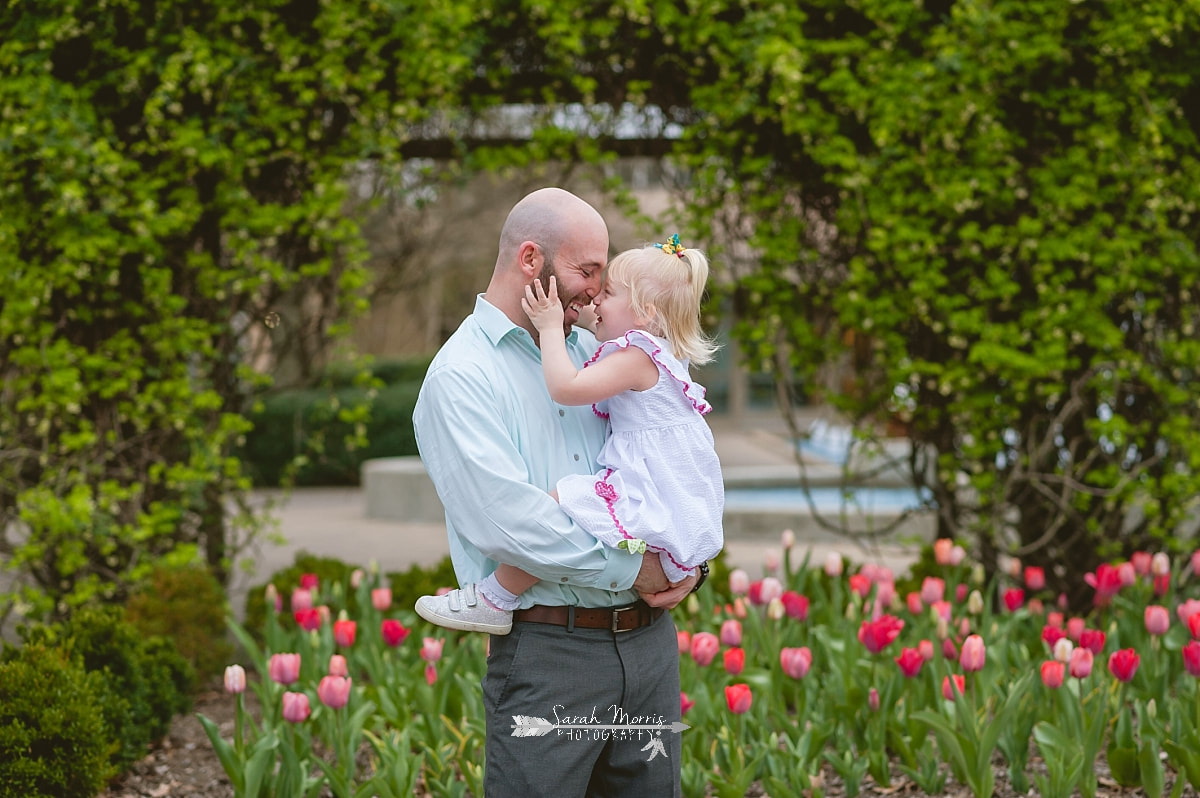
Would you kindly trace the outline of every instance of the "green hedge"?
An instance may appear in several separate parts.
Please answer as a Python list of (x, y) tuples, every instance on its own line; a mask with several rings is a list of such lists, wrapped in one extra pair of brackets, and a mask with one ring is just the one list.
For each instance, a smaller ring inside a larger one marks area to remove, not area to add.
[(348, 367), (333, 367), (327, 374), (327, 380), (334, 387), (289, 390), (265, 398), (259, 411), (249, 415), (255, 427), (247, 436), (240, 455), (245, 468), (258, 486), (280, 485), (290, 465), (301, 456), (294, 479), (296, 485), (358, 485), (362, 461), (379, 457), (417, 455), (412, 423), (412, 411), (430, 359), (422, 358), (376, 364), (370, 371), (383, 385), (375, 395), (365, 427), (366, 446), (349, 448), (346, 441), (355, 431), (355, 424), (339, 418), (339, 409), (359, 405), (366, 400), (368, 389), (354, 384), (355, 378)]

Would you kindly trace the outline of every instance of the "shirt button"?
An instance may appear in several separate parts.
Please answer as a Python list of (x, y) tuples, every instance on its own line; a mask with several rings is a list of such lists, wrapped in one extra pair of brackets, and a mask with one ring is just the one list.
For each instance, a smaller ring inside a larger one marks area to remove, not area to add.
[(565, 412), (561, 407), (558, 411), (558, 413), (560, 417), (564, 417), (565, 416)]
[(618, 583), (614, 581), (610, 583), (610, 587), (616, 590)]
[(577, 461), (581, 460), (580, 459), (580, 456), (577, 454), (574, 455), (574, 460)]
[(565, 584), (568, 580), (568, 578), (566, 577), (562, 577), (560, 581)]

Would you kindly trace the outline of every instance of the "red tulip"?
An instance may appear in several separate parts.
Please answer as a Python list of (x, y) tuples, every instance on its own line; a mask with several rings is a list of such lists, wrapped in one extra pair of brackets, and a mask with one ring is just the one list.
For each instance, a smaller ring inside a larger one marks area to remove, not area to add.
[(953, 640), (949, 638), (943, 639), (942, 650), (944, 659), (949, 660), (957, 660), (958, 656), (958, 650)]
[(691, 645), (691, 656), (696, 663), (701, 666), (708, 666), (715, 657), (720, 648), (720, 642), (716, 635), (708, 632), (699, 632), (693, 635)]
[(1108, 564), (1100, 564), (1094, 573), (1087, 573), (1084, 577), (1085, 582), (1096, 590), (1094, 603), (1099, 606), (1106, 605), (1111, 599), (1122, 588), (1122, 577), (1118, 569)]
[(944, 677), (942, 687), (942, 695), (948, 700), (955, 700), (957, 694), (962, 694), (965, 690), (965, 677), (960, 674), (952, 674)]
[(376, 588), (371, 591), (371, 596), (372, 606), (377, 610), (381, 612), (386, 611), (391, 605), (393, 598), (392, 592), (390, 588)]
[(868, 698), (868, 707), (871, 712), (878, 712), (880, 708), (880, 696), (876, 688), (872, 687), (869, 691)]
[(1128, 648), (1113, 652), (1108, 661), (1109, 671), (1119, 680), (1123, 682), (1129, 682), (1135, 674), (1140, 664), (1140, 657), (1134, 649)]
[(1182, 654), (1185, 667), (1188, 673), (1194, 676), (1200, 677), (1200, 640), (1192, 640), (1182, 647)]
[(1153, 577), (1153, 591), (1155, 596), (1163, 596), (1167, 594), (1170, 588), (1170, 574), (1158, 575)]
[(1082, 679), (1090, 675), (1093, 667), (1094, 657), (1093, 652), (1089, 649), (1081, 646), (1073, 649), (1070, 656), (1069, 667), (1070, 675), (1075, 678)]
[(869, 594), (871, 586), (869, 578), (865, 575), (861, 573), (857, 573), (850, 576), (848, 581), (851, 591), (859, 596), (864, 598)]
[(381, 634), (386, 645), (390, 647), (397, 647), (404, 641), (409, 634), (411, 630), (403, 626), (400, 621), (393, 619), (386, 619), (381, 622)]
[(1080, 639), (1080, 645), (1091, 650), (1093, 654), (1099, 656), (1103, 651), (1106, 641), (1106, 635), (1103, 631), (1089, 629), (1085, 629), (1081, 632)]
[(1056, 660), (1048, 660), (1041, 663), (1041, 678), (1044, 684), (1048, 687), (1054, 689), (1061, 687), (1064, 679), (1065, 667), (1063, 663)]
[(804, 678), (810, 670), (812, 662), (812, 652), (807, 646), (797, 648), (783, 648), (780, 652), (780, 659), (782, 668), (785, 674), (794, 679)]
[(873, 654), (877, 654), (895, 640), (904, 626), (904, 621), (890, 615), (884, 615), (873, 621), (863, 621), (858, 632), (858, 640)]
[(285, 720), (294, 723), (300, 723), (307, 719), (311, 713), (308, 696), (304, 693), (294, 692), (285, 692), (282, 697), (282, 715)]
[(1024, 591), (1020, 588), (1008, 588), (1003, 592), (1002, 597), (1003, 603), (1010, 612), (1017, 611), (1024, 603)]
[(1046, 614), (1046, 624), (1060, 629), (1064, 628), (1064, 616), (1062, 612), (1058, 611), (1051, 611)]
[(297, 653), (277, 653), (271, 656), (268, 665), (268, 675), (274, 681), (283, 685), (290, 685), (299, 679), (301, 663), (301, 655)]
[(723, 655), (725, 671), (733, 675), (737, 675), (741, 673), (744, 668), (745, 660), (745, 653), (743, 648), (735, 647), (726, 650)]
[(744, 714), (750, 709), (753, 697), (749, 685), (740, 683), (731, 685), (725, 687), (725, 693), (729, 710), (735, 714)]
[(809, 599), (805, 596), (794, 591), (790, 590), (783, 593), (781, 600), (788, 616), (794, 619), (802, 621), (806, 620), (809, 612)]
[(914, 615), (920, 615), (924, 610), (924, 605), (921, 599), (920, 594), (914, 591), (911, 591), (906, 594), (906, 603), (909, 612)]
[(432, 686), (437, 680), (438, 676), (436, 666), (433, 662), (428, 662), (425, 667), (424, 672), (425, 679), (428, 685)]
[(962, 645), (960, 656), (960, 665), (964, 672), (975, 672), (983, 669), (986, 659), (986, 647), (981, 636), (977, 635), (969, 635)]
[(695, 700), (690, 700), (685, 693), (681, 691), (680, 696), (681, 716), (685, 715), (695, 704)]
[(1188, 619), (1188, 627), (1190, 635), (1195, 639), (1200, 639), (1200, 612), (1191, 615)]
[(340, 647), (345, 648), (353, 646), (356, 635), (356, 622), (349, 620), (339, 620), (333, 623), (333, 635), (335, 643)]
[(723, 622), (720, 631), (720, 640), (723, 645), (734, 647), (741, 645), (742, 637), (742, 627), (740, 622), (735, 619), (729, 619)]
[(691, 641), (691, 633), (685, 630), (679, 630), (677, 633), (677, 639), (678, 651), (681, 655), (686, 654), (690, 651)]
[(912, 678), (918, 675), (926, 659), (918, 648), (903, 648), (899, 656), (895, 659), (903, 675), (907, 678)]
[(1061, 639), (1067, 637), (1067, 633), (1062, 629), (1049, 625), (1045, 625), (1042, 630), (1041, 637), (1051, 648)]
[(1164, 635), (1168, 631), (1170, 623), (1169, 613), (1165, 607), (1157, 605), (1150, 605), (1145, 608), (1144, 613), (1144, 622), (1147, 630), (1151, 635), (1158, 636)]
[(319, 610), (311, 608), (294, 611), (293, 615), (298, 626), (306, 631), (313, 631), (319, 629), (321, 625), (321, 618)]
[(311, 573), (306, 573), (301, 575), (299, 583), (300, 588), (307, 590), (315, 590), (318, 586), (319, 582), (318, 575)]
[(332, 709), (340, 709), (348, 703), (352, 685), (352, 680), (346, 677), (333, 675), (327, 675), (321, 679), (317, 689), (317, 694), (321, 702)]
[(1035, 566), (1027, 566), (1024, 570), (1024, 576), (1025, 586), (1032, 591), (1041, 591), (1045, 586), (1045, 573), (1044, 568)]
[(966, 598), (968, 594), (968, 587), (965, 583), (961, 583), (955, 586), (955, 601), (961, 604)]

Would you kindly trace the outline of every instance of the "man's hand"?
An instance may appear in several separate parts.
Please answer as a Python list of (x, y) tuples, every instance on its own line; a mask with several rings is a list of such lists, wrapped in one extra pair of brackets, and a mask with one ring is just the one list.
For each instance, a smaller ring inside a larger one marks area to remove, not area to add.
[(549, 279), (549, 286), (547, 291), (543, 291), (540, 281), (535, 279), (531, 284), (525, 286), (525, 295), (522, 299), (522, 307), (539, 333), (552, 329), (562, 329), (564, 321), (564, 311), (558, 295), (556, 279), (552, 274)]
[(648, 553), (643, 555), (642, 564), (639, 573), (632, 586), (636, 590), (644, 596), (656, 594), (668, 590), (671, 586), (662, 567), (660, 559), (657, 553)]
[(691, 592), (696, 583), (697, 578), (694, 574), (665, 590), (650, 594), (642, 593), (641, 597), (649, 605), (653, 607), (661, 607), (667, 609), (672, 609), (684, 600)]

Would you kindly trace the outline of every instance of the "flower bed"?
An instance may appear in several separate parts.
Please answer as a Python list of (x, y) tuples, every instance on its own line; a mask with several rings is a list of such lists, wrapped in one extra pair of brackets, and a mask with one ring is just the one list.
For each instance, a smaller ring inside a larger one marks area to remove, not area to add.
[[(869, 563), (847, 570), (839, 557), (815, 568), (786, 551), (781, 564), (759, 581), (735, 570), (726, 585), (703, 590), (674, 611), (681, 655), (684, 795), (744, 796), (753, 784), (769, 795), (822, 794), (830, 770), (847, 796), (857, 795), (868, 777), (883, 789), (904, 779), (926, 794), (942, 794), (953, 781), (980, 797), (994, 794), (997, 762), (1013, 791), (1051, 796), (1098, 793), (1096, 763), (1103, 758), (1116, 783), (1158, 797), (1170, 783), (1176, 796), (1200, 781), (1200, 555), (1172, 564), (1165, 554), (1135, 556), (1130, 562), (1102, 566), (1087, 579), (1096, 590), (1096, 606), (1086, 614), (1069, 614), (1044, 588), (1044, 575), (1031, 567), (987, 585), (957, 547), (941, 540), (934, 550), (935, 573), (898, 581), (888, 570)], [(232, 623), (257, 679), (235, 665), (227, 671), (226, 685), (239, 705), (232, 739), (223, 739), (213, 723), (206, 728), (238, 795), (364, 794), (410, 795), (419, 782), (430, 795), (482, 795), (484, 718), (480, 686), (488, 637), (433, 628), (398, 606), (374, 576), (357, 571), (346, 584), (306, 581), (291, 596), (287, 614), (270, 588), (263, 644)], [(247, 685), (258, 693), (262, 716), (252, 718), (241, 704)], [(358, 618), (342, 610), (353, 591)], [(370, 751), (366, 765), (356, 752)]]

